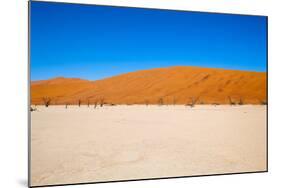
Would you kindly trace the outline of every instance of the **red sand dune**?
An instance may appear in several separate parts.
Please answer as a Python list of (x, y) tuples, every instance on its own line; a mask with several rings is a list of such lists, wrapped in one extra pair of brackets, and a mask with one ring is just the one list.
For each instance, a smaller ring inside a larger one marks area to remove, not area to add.
[(215, 103), (224, 104), (229, 104), (229, 96), (236, 104), (241, 100), (246, 104), (259, 104), (266, 99), (266, 73), (242, 71), (195, 67), (181, 66), (176, 67), (159, 68), (148, 70), (143, 70), (115, 76), (101, 80), (93, 81), (71, 78), (65, 78), (61, 77), (48, 80), (34, 81), (31, 84), (31, 104), (43, 104), (43, 97), (51, 98), (51, 104), (77, 104), (80, 99), (85, 105), (87, 102), (94, 103), (104, 99), (106, 103), (121, 104), (157, 104), (162, 99), (164, 104), (187, 104), (196, 99), (198, 104), (211, 104)]

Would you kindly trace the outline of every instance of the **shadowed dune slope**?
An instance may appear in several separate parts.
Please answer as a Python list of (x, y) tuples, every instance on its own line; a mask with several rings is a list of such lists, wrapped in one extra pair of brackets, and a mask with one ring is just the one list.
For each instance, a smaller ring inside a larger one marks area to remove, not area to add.
[(159, 68), (148, 70), (143, 70), (115, 76), (101, 80), (93, 81), (71, 78), (65, 78), (61, 77), (48, 80), (34, 81), (31, 84), (31, 99), (32, 104), (43, 104), (43, 98), (47, 97), (51, 99), (51, 104), (77, 104), (80, 99), (85, 105), (88, 101), (91, 103), (98, 102), (103, 98), (106, 103), (123, 104), (157, 104), (161, 99), (166, 104), (188, 104), (193, 100), (200, 104), (211, 104), (215, 103), (224, 104), (229, 104), (229, 96), (233, 102), (237, 103), (241, 101), (246, 104), (259, 104), (266, 99), (266, 73), (206, 68), (182, 66), (177, 67)]

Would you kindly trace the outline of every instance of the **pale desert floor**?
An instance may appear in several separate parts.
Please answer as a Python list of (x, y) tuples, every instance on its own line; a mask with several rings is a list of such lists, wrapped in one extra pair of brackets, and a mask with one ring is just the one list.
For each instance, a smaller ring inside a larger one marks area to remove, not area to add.
[(253, 106), (249, 105), (237, 106), (196, 106), (192, 108), (178, 105), (174, 106), (154, 106), (135, 105), (131, 106), (106, 106), (102, 108), (70, 106), (66, 110), (64, 106), (37, 107), (38, 111), (31, 113), (31, 185), (68, 184), (86, 182), (92, 182), (137, 179), (182, 176), (228, 173), (262, 171), (266, 171), (266, 106)]

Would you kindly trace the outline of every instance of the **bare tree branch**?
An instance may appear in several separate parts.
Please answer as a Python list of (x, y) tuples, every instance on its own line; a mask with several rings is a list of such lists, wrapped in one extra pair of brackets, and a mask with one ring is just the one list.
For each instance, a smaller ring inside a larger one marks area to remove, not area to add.
[(192, 107), (191, 108), (195, 106), (195, 105), (199, 99), (199, 97), (195, 98), (194, 97), (190, 97), (190, 102), (185, 105)]
[(48, 107), (49, 106), (51, 102), (51, 98), (47, 97), (43, 97), (42, 99), (45, 106), (46, 107)]
[(235, 105), (235, 102), (231, 100), (233, 99), (229, 96), (228, 95), (229, 104), (231, 105)]
[(104, 103), (104, 99), (103, 96), (100, 100), (100, 107), (103, 107)]
[(160, 105), (163, 105), (164, 104), (163, 99), (161, 96), (158, 101), (159, 106)]

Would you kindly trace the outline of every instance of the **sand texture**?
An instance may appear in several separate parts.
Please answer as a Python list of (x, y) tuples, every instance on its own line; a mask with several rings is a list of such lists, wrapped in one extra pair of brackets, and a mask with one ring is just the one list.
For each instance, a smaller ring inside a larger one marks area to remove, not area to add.
[[(31, 112), (31, 185), (62, 184), (135, 179), (212, 174), (227, 173), (261, 171), (266, 170), (266, 106), (258, 105), (246, 105), (238, 106), (221, 105), (217, 106), (209, 105), (197, 105), (193, 108), (182, 105), (157, 106), (131, 105), (104, 106), (96, 108), (84, 106), (69, 106), (66, 110), (64, 106), (51, 106), (47, 108), (37, 105), (37, 111)], [(81, 91), (85, 86), (79, 84)]]
[(138, 71), (111, 77), (102, 80), (92, 81), (70, 78), (65, 78), (61, 77), (48, 80), (36, 81), (32, 82), (31, 87), (31, 100), (32, 104), (43, 104), (43, 98), (46, 97), (50, 98), (52, 104), (77, 104), (80, 99), (83, 104), (99, 102), (103, 98), (106, 103), (123, 104), (158, 104), (161, 99), (166, 104), (185, 104), (189, 103), (195, 98), (199, 104), (212, 104), (216, 103), (223, 104), (229, 104), (229, 97), (231, 97), (233, 102), (237, 103), (241, 100), (246, 104), (260, 104), (266, 100), (266, 73), (262, 72), (253, 72), (208, 68), (204, 68), (184, 66), (179, 66), (175, 67), (160, 68)]

